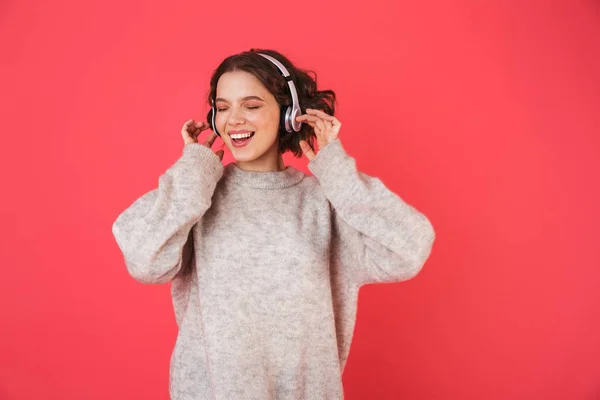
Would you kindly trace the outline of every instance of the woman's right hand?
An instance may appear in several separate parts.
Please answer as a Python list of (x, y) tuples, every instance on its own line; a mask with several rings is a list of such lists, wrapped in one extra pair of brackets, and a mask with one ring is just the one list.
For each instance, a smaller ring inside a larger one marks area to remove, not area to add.
[[(208, 123), (202, 122), (196, 122), (193, 118), (184, 123), (181, 132), (184, 141), (184, 145), (194, 143), (198, 143), (198, 137), (202, 131), (206, 130), (210, 127)], [(206, 147), (211, 148), (213, 144), (217, 137), (216, 133), (212, 132), (206, 139), (202, 145)], [(219, 150), (215, 153), (222, 161), (224, 153), (224, 150)]]

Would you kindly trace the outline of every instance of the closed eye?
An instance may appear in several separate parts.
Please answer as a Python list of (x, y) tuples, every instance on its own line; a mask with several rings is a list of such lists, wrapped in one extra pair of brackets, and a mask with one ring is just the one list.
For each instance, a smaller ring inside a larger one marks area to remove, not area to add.
[[(250, 107), (247, 107), (248, 109), (253, 110), (260, 108), (260, 106), (254, 106)], [(228, 109), (226, 108), (220, 108), (222, 109), (217, 108), (217, 112), (227, 111), (226, 110)]]

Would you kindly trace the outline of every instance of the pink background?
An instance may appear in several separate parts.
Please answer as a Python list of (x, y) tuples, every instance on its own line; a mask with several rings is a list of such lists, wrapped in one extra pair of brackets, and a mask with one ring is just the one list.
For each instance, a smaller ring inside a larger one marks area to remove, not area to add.
[[(600, 262), (598, 240), (600, 189), (600, 4), (594, 1), (370, 1), (353, 4), (343, 1), (273, 2), (202, 2), (51, 1), (21, 2), (8, 0), (0, 4), (2, 151), (0, 326), (0, 399), (168, 399), (168, 364), (177, 331), (167, 286), (142, 286), (129, 277), (110, 229), (115, 217), (137, 197), (157, 186), (158, 178), (181, 154), (180, 126), (189, 118), (203, 119), (207, 109), (204, 103), (210, 73), (225, 56), (254, 47), (279, 49), (301, 67), (316, 70), (321, 88), (333, 88), (339, 96), (338, 118), (342, 121), (341, 140), (362, 171), (380, 177), (390, 188), (430, 217), (438, 235), (431, 257), (418, 277), (406, 283), (365, 286), (361, 292), (356, 330), (344, 379), (347, 399), (600, 399)], [(306, 159), (294, 160), (286, 160), (306, 172)]]

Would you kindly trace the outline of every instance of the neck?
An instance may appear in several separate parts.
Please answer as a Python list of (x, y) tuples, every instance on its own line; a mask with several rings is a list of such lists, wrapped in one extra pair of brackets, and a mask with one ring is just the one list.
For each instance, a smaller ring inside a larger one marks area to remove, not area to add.
[(283, 160), (282, 154), (279, 153), (278, 146), (273, 146), (272, 148), (260, 157), (254, 160), (250, 161), (236, 161), (236, 165), (241, 169), (246, 171), (259, 172), (271, 172), (284, 171), (286, 167)]

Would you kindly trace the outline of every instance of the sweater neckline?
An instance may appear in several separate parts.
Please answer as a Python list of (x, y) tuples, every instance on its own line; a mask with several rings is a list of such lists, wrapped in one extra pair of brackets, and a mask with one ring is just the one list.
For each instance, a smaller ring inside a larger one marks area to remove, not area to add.
[(288, 165), (285, 170), (281, 171), (263, 172), (249, 171), (241, 169), (233, 162), (225, 166), (225, 173), (228, 180), (241, 186), (263, 189), (277, 189), (284, 188), (298, 184), (305, 176), (304, 173)]

